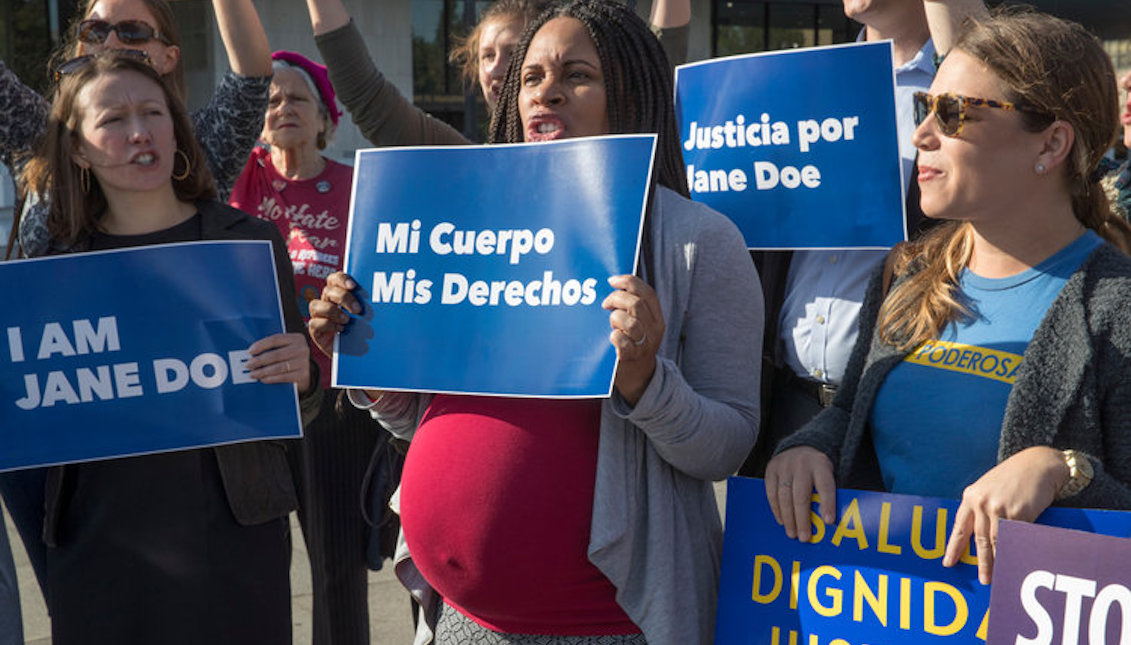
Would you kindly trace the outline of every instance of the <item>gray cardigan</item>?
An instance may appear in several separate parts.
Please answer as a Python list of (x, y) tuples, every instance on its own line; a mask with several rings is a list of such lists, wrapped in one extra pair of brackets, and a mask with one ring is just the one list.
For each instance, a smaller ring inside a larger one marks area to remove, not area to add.
[[(1078, 494), (1056, 503), (1089, 508), (1131, 509), (1131, 305), (1131, 259), (1106, 243), (1095, 250), (1068, 280), (1033, 334), (1007, 402), (1000, 438), (999, 462), (1028, 447), (1041, 445), (1087, 453), (1096, 472), (1092, 483)], [(882, 296), (879, 267), (866, 295), (860, 321), (861, 329), (843, 384), (832, 406), (778, 446), (777, 453), (800, 444), (814, 447), (831, 457), (839, 486), (880, 490), (883, 486), (867, 422), (877, 392), (888, 372), (908, 354), (878, 340), (873, 333)]]
[[(712, 643), (722, 530), (711, 481), (724, 479), (739, 468), (757, 435), (759, 378), (757, 366), (763, 323), (762, 299), (757, 275), (736, 226), (723, 216), (662, 187), (657, 189), (652, 214), (655, 286), (666, 321), (665, 336), (658, 353), (656, 371), (636, 407), (630, 407), (616, 394), (603, 402), (602, 409), (589, 558), (616, 586), (618, 603), (643, 632), (649, 645), (706, 645)], [(410, 438), (431, 396), (408, 393), (385, 393), (371, 409), (374, 418), (397, 437)], [(398, 557), (397, 575), (426, 604), (439, 600), (407, 560)]]

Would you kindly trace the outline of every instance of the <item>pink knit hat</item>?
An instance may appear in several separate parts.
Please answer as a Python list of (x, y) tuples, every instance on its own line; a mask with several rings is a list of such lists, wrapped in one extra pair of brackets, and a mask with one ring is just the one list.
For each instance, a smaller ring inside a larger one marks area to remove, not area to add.
[(272, 53), (272, 59), (282, 61), (305, 72), (314, 85), (334, 124), (337, 125), (341, 113), (337, 106), (333, 87), (329, 79), (326, 67), (311, 60), (297, 52), (280, 50)]

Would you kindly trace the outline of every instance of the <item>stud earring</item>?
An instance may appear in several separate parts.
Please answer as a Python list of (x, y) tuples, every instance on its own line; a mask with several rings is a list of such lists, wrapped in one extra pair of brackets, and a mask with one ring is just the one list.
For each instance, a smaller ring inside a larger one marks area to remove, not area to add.
[(1046, 171), (1046, 166), (1042, 163), (1037, 163), (1035, 167), (1037, 174), (1044, 174)]

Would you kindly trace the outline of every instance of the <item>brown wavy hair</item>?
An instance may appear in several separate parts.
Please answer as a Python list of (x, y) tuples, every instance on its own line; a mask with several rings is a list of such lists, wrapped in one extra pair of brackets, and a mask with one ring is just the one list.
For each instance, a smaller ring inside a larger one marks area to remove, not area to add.
[[(1006, 86), (1006, 100), (1026, 109), (1017, 112), (1027, 132), (1041, 132), (1058, 119), (1071, 125), (1076, 135), (1063, 167), (1068, 181), (1073, 212), (1079, 222), (1125, 252), (1131, 251), (1131, 227), (1114, 213), (1104, 190), (1093, 175), (1115, 136), (1112, 125), (1118, 121), (1118, 95), (1112, 63), (1098, 41), (1079, 24), (1027, 9), (996, 10), (988, 19), (966, 23), (954, 47), (985, 64)], [(891, 290), (880, 309), (877, 327), (881, 341), (906, 350), (938, 336), (944, 327), (969, 315), (958, 294), (958, 276), (971, 259), (974, 232), (969, 222), (949, 221), (936, 226), (917, 240), (896, 246), (889, 261), (895, 275), (914, 272)]]
[[(107, 74), (123, 72), (135, 72), (149, 79), (162, 89), (172, 120), (177, 149), (188, 159), (187, 173), (183, 179), (170, 178), (176, 198), (189, 203), (204, 199), (216, 199), (216, 194), (211, 175), (204, 161), (204, 154), (194, 136), (185, 106), (173, 89), (170, 82), (142, 60), (109, 52), (90, 57), (88, 63), (72, 73), (62, 76), (55, 88), (46, 128), (25, 168), (23, 179), (30, 193), (44, 196), (48, 204), (47, 228), (55, 243), (69, 247), (95, 230), (107, 207), (105, 195), (94, 176), (89, 178), (89, 190), (83, 190), (81, 168), (71, 159), (78, 141), (83, 115), (78, 96), (87, 84)], [(173, 174), (181, 174), (186, 171), (176, 169)]]

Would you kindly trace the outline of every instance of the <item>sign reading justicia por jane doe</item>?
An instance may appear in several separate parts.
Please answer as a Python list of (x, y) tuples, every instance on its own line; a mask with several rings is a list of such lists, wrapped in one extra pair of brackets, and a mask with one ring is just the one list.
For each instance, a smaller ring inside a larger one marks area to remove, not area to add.
[(364, 309), (336, 339), (333, 368), (334, 385), (392, 390), (550, 397), (602, 397), (610, 394), (617, 356), (609, 340), (609, 313), (600, 306), (611, 290), (607, 277), (634, 272), (657, 138), (653, 135), (618, 135), (532, 144), (372, 149), (357, 152), (345, 268), (359, 286), (356, 294)]
[(904, 183), (901, 179), (891, 42), (887, 41), (769, 52), (715, 59), (678, 66), (676, 73), (676, 110), (691, 196), (735, 220), (750, 248), (775, 249), (887, 248), (904, 239)]
[(252, 342), (285, 330), (271, 246), (267, 241), (219, 241), (160, 245), (49, 257), (0, 264), (0, 284), (40, 286), (21, 290), (20, 305), (5, 308), (0, 366), (0, 470), (178, 450), (252, 440), (302, 436), (295, 385), (267, 385), (251, 379), (245, 366)]

